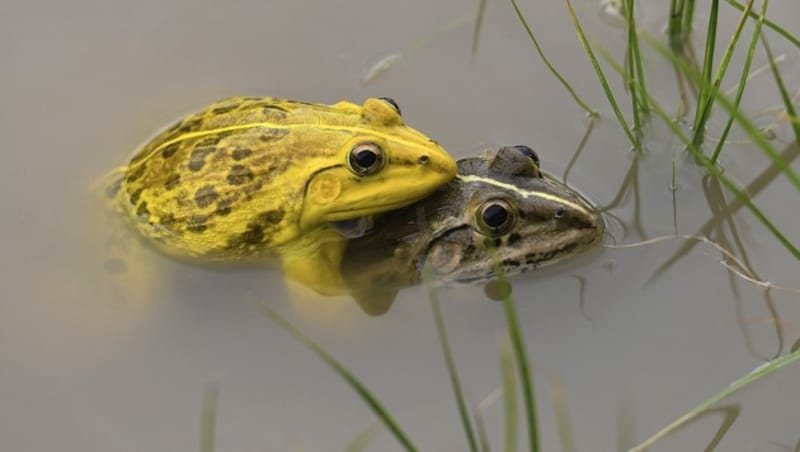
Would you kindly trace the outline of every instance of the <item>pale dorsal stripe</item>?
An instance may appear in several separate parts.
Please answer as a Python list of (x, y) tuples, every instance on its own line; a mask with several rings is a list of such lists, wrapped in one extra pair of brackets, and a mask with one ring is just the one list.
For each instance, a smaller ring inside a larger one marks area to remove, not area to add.
[(494, 179), (473, 175), (462, 175), (458, 174), (457, 178), (465, 182), (480, 182), (496, 186), (516, 193), (525, 198), (531, 197), (544, 199), (564, 205), (589, 215), (591, 214), (587, 208), (579, 204), (557, 196), (542, 191), (526, 190), (511, 184), (502, 182)]

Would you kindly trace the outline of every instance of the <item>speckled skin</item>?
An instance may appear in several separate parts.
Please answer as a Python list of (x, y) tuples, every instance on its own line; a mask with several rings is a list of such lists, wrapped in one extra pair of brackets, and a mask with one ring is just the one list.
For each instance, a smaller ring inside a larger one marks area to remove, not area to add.
[[(112, 173), (105, 191), (117, 210), (162, 250), (176, 256), (226, 262), (259, 260), (272, 255), (280, 256), (290, 277), (311, 267), (319, 268), (321, 292), (325, 285), (334, 285), (344, 239), (324, 228), (325, 223), (377, 214), (415, 202), (455, 177), (456, 163), (434, 140), (405, 125), (397, 110), (388, 102), (374, 98), (367, 99), (362, 106), (343, 101), (330, 106), (272, 98), (237, 97), (225, 99), (187, 117), (157, 135), (138, 152), (126, 167), (119, 168)], [(347, 162), (351, 149), (361, 143), (376, 143), (382, 150), (385, 164), (375, 174), (365, 175), (356, 173)], [(302, 281), (313, 286), (318, 284), (313, 281)], [(331, 266), (332, 276), (324, 267)]]
[[(385, 312), (393, 301), (398, 289), (420, 283), (422, 267), (428, 261), (433, 279), (440, 284), (485, 282), (496, 276), (491, 251), (496, 252), (497, 259), (506, 275), (512, 275), (554, 263), (562, 258), (575, 254), (599, 242), (605, 230), (601, 217), (584, 198), (568, 187), (540, 171), (536, 163), (513, 147), (506, 147), (488, 157), (463, 159), (458, 161), (459, 173), (457, 178), (427, 198), (405, 208), (382, 215), (377, 219), (372, 234), (350, 241), (342, 265), (342, 273), (354, 296), (369, 313), (378, 314)], [(512, 208), (513, 225), (498, 233), (489, 232), (478, 223), (477, 214), (487, 203), (503, 202)]]

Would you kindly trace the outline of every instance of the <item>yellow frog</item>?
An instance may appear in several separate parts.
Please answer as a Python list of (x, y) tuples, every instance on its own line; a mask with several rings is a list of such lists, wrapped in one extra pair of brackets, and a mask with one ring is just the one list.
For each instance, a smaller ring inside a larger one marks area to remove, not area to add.
[(285, 275), (323, 294), (338, 292), (343, 285), (338, 271), (346, 240), (330, 223), (351, 220), (395, 209), (418, 201), (456, 177), (456, 163), (433, 139), (405, 125), (396, 102), (388, 98), (369, 98), (361, 105), (346, 102), (324, 105), (267, 97), (234, 97), (217, 102), (164, 130), (137, 152), (128, 165), (116, 169), (107, 177), (104, 192), (118, 213), (125, 217), (145, 238), (170, 255), (207, 261), (228, 262), (257, 261), (273, 256), (279, 256)]

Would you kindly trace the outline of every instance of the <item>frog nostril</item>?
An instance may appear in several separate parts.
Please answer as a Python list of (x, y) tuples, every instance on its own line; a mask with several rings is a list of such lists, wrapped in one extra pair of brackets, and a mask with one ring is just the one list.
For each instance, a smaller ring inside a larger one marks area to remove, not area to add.
[(431, 158), (427, 155), (421, 155), (418, 160), (419, 164), (424, 165), (428, 163), (430, 159)]

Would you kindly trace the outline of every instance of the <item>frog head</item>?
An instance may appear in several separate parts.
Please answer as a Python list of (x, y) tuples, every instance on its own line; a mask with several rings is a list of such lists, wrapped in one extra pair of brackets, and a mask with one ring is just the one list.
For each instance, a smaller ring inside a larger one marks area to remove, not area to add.
[(457, 171), (456, 162), (437, 142), (416, 130), (405, 125), (396, 102), (388, 98), (368, 98), (360, 108), (360, 119), (358, 124), (342, 129), (351, 136), (340, 144), (330, 165), (320, 168), (308, 178), (300, 221), (300, 229), (309, 229), (315, 225), (352, 219), (377, 214), (402, 207), (424, 198), (454, 178)]

